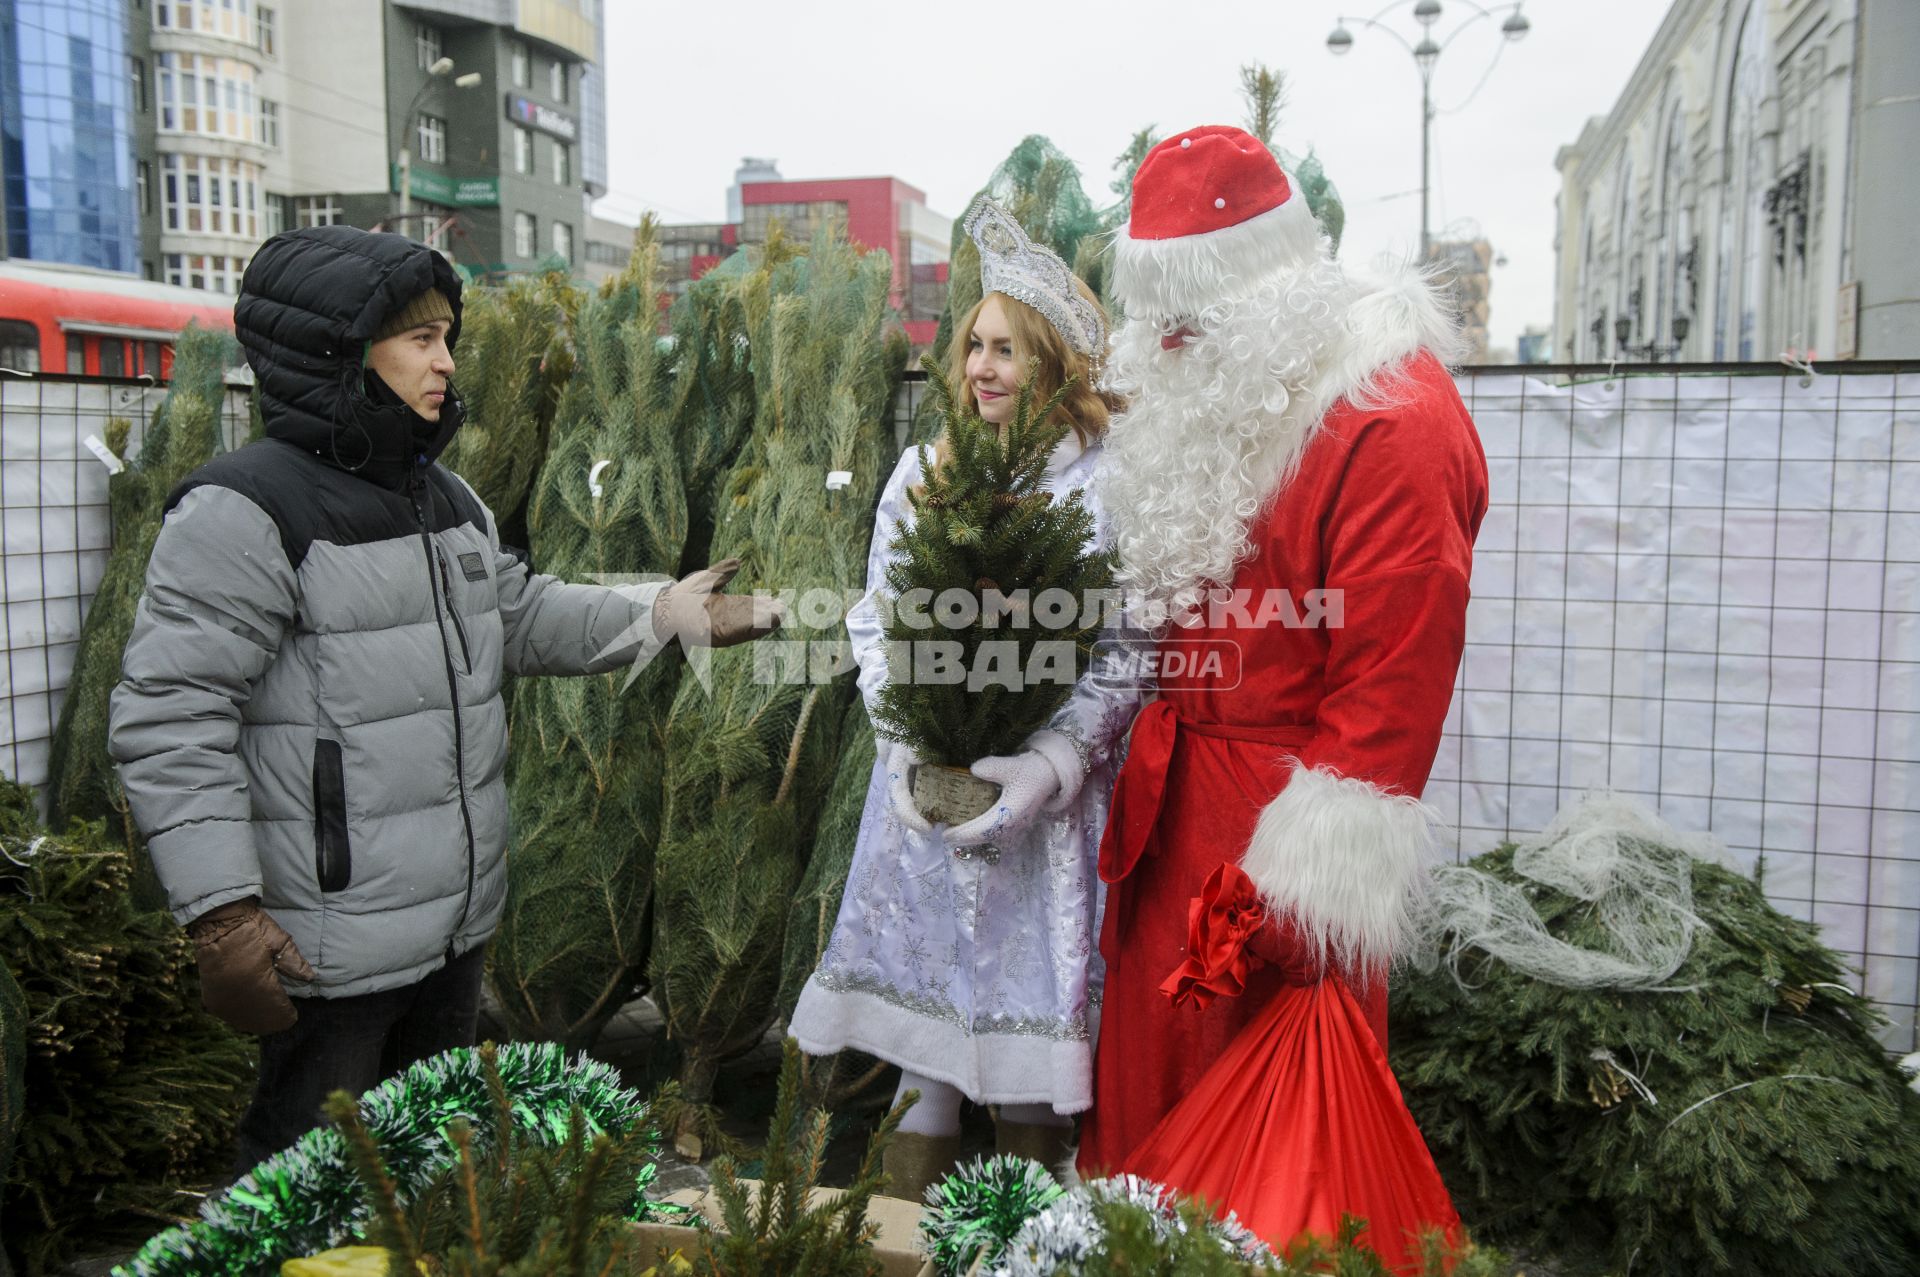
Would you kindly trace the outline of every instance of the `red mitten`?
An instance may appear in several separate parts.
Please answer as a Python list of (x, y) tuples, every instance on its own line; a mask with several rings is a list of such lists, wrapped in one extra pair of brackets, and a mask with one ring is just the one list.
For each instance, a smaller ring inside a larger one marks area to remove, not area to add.
[(1324, 964), (1303, 937), (1296, 923), (1289, 917), (1268, 915), (1260, 928), (1247, 939), (1246, 950), (1260, 963), (1277, 969), (1283, 981), (1289, 985), (1309, 986), (1318, 982), (1325, 974)]

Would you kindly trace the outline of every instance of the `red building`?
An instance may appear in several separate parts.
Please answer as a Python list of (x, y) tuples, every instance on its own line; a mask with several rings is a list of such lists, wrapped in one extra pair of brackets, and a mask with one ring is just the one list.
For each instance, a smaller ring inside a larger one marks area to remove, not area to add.
[(894, 177), (836, 179), (746, 181), (739, 185), (742, 204), (741, 243), (763, 242), (771, 222), (778, 219), (789, 233), (806, 237), (827, 220), (841, 220), (852, 243), (888, 251), (893, 258), (892, 304), (901, 313), (910, 338), (918, 346), (931, 345), (944, 299), (952, 220), (929, 210), (923, 192)]
[(930, 347), (946, 302), (951, 219), (929, 210), (923, 192), (893, 177), (791, 180), (776, 177), (745, 180), (750, 175), (777, 173), (769, 161), (749, 161), (728, 197), (737, 200), (736, 222), (661, 227), (660, 239), (668, 289), (676, 295), (742, 245), (764, 243), (772, 223), (778, 220), (786, 234), (804, 239), (828, 221), (841, 223), (851, 243), (889, 253), (894, 267), (890, 299), (915, 347)]

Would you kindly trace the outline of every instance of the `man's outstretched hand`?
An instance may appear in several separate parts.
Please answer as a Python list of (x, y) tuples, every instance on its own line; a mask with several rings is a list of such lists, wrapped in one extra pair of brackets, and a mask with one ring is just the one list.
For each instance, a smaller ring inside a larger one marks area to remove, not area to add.
[(205, 1009), (242, 1033), (265, 1034), (291, 1028), (298, 1015), (281, 983), (280, 972), (298, 981), (311, 981), (316, 974), (283, 928), (252, 897), (217, 907), (188, 924), (188, 933), (195, 945)]
[(741, 567), (740, 559), (729, 558), (669, 584), (655, 599), (652, 620), (654, 634), (662, 643), (678, 639), (683, 649), (698, 647), (722, 648), (762, 638), (776, 630), (784, 620), (784, 606), (776, 600), (748, 595), (728, 595), (720, 593)]

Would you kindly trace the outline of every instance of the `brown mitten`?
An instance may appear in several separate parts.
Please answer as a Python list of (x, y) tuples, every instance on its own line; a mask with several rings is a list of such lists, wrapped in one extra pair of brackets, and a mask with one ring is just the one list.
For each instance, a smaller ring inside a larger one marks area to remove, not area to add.
[(262, 1035), (292, 1027), (298, 1016), (278, 977), (279, 970), (299, 981), (311, 981), (315, 974), (284, 929), (252, 897), (223, 905), (194, 920), (187, 929), (195, 944), (205, 1008), (240, 1032)]
[(767, 636), (780, 626), (785, 611), (777, 600), (747, 595), (727, 595), (720, 593), (742, 565), (737, 558), (730, 558), (672, 583), (656, 595), (652, 620), (655, 636), (665, 642), (677, 637), (683, 649), (694, 647), (727, 647)]

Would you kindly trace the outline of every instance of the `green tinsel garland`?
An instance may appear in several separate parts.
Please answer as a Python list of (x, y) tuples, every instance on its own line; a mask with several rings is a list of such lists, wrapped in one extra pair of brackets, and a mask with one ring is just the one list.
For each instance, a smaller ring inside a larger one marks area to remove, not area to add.
[[(253, 1277), (274, 1274), (286, 1258), (317, 1253), (352, 1239), (368, 1221), (366, 1207), (341, 1132), (329, 1125), (309, 1132), (289, 1149), (270, 1157), (202, 1210), (203, 1220), (156, 1235), (113, 1277)], [(444, 1132), (451, 1120), (466, 1118), (481, 1148), (498, 1138), (480, 1049), (460, 1048), (418, 1063), (361, 1097), (360, 1112), (405, 1200), (458, 1158)], [(499, 1047), (496, 1064), (519, 1128), (553, 1146), (568, 1140), (571, 1110), (580, 1107), (592, 1132), (622, 1133), (644, 1121), (648, 1107), (636, 1091), (623, 1087), (615, 1069), (582, 1056), (570, 1061), (558, 1043), (530, 1043)], [(635, 1219), (647, 1210), (642, 1198), (656, 1171), (650, 1162), (635, 1184)]]
[(1065, 1195), (1066, 1190), (1038, 1163), (1011, 1155), (1001, 1155), (988, 1159), (977, 1159), (928, 1189), (920, 1226), (922, 1245), (941, 1277), (960, 1277), (983, 1255), (990, 1263), (997, 1258), (1026, 1221)]

